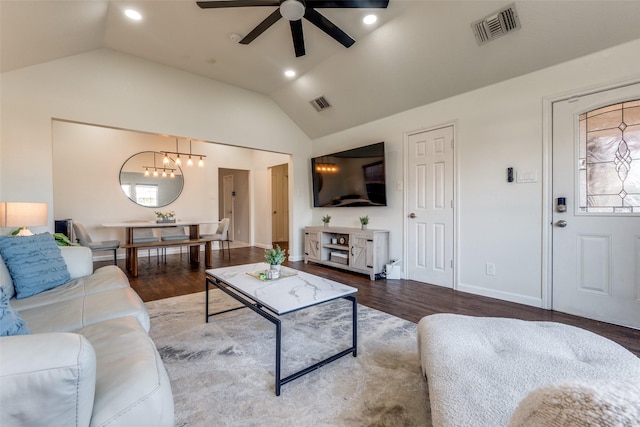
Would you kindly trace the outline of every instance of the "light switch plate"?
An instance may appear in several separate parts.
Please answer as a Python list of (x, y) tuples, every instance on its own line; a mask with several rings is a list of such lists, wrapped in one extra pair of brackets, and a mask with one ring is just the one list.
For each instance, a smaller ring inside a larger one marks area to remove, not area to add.
[(536, 183), (537, 181), (537, 171), (532, 171), (516, 172), (517, 177), (516, 181), (519, 183)]

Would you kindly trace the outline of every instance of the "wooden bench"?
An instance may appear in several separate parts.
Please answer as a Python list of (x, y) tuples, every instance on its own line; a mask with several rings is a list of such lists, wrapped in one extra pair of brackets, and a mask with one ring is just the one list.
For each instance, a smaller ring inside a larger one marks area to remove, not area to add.
[(138, 249), (159, 248), (163, 248), (175, 246), (190, 246), (190, 252), (191, 262), (195, 263), (199, 263), (199, 246), (204, 244), (205, 248), (205, 264), (207, 268), (213, 267), (212, 260), (212, 242), (218, 239), (206, 238), (200, 238), (196, 239), (192, 239), (168, 241), (143, 242), (139, 243), (129, 243), (119, 246), (127, 250), (127, 268), (134, 278), (138, 276)]

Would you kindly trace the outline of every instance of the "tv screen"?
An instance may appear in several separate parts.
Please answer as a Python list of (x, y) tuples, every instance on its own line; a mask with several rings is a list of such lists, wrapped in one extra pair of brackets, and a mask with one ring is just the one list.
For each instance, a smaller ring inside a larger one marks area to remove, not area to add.
[(386, 206), (385, 161), (384, 142), (378, 143), (311, 159), (314, 207), (350, 207), (373, 206)]

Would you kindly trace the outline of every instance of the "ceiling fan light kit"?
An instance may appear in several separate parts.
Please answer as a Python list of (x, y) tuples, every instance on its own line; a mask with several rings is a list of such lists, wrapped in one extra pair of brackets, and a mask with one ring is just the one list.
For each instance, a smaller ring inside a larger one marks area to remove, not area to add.
[(302, 24), (302, 18), (306, 19), (345, 47), (349, 47), (355, 43), (354, 39), (315, 9), (318, 8), (384, 8), (388, 6), (389, 0), (343, 0), (339, 1), (331, 0), (291, 0), (217, 0), (213, 1), (200, 1), (196, 2), (201, 9), (209, 9), (235, 7), (256, 7), (269, 6), (277, 8), (259, 24), (246, 36), (239, 41), (240, 44), (249, 44), (279, 20), (283, 17), (289, 21), (290, 25), (294, 48), (296, 57), (305, 56), (305, 48)]
[(305, 6), (300, 2), (296, 0), (284, 0), (280, 6), (280, 14), (286, 19), (290, 21), (296, 21), (302, 19), (305, 13)]

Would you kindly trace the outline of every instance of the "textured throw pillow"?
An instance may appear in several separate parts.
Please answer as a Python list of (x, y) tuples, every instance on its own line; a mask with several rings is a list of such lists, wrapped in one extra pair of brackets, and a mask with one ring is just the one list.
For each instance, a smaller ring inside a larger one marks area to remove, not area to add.
[(0, 287), (0, 336), (24, 335), (30, 333), (24, 321), (14, 309), (9, 305), (9, 296), (4, 289)]
[(53, 237), (49, 232), (31, 236), (0, 236), (0, 253), (6, 264), (12, 279), (16, 293), (18, 299), (28, 297), (53, 288), (69, 281), (70, 277), (67, 266)]
[(621, 426), (640, 426), (640, 385), (634, 382), (601, 380), (581, 381), (577, 381), (549, 385), (533, 391), (521, 401), (511, 419), (509, 427), (536, 427), (540, 426), (553, 427)]

